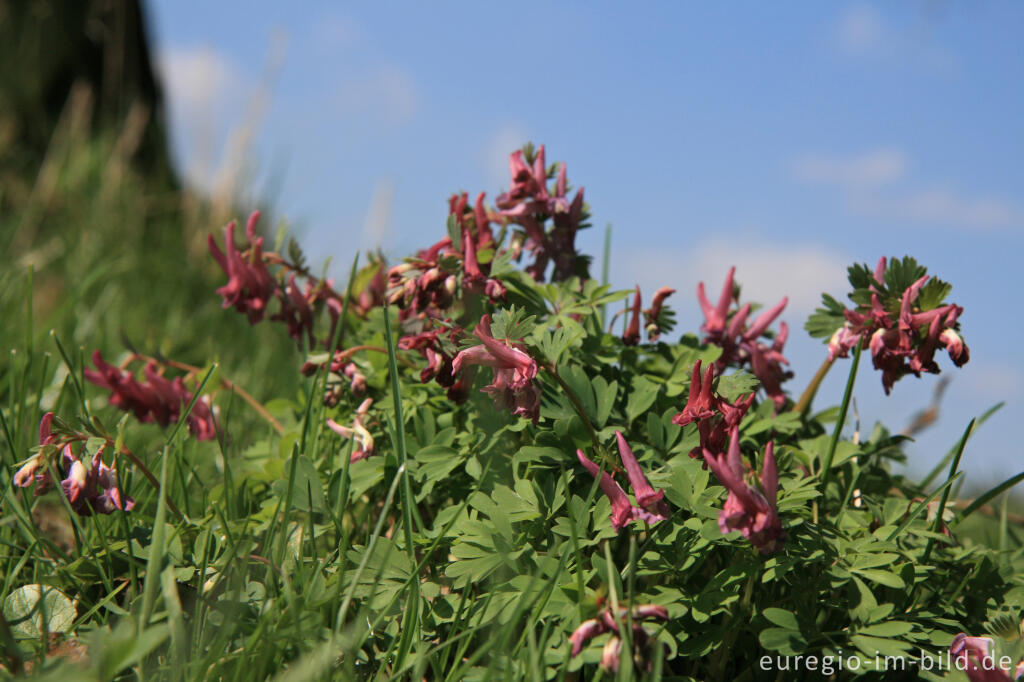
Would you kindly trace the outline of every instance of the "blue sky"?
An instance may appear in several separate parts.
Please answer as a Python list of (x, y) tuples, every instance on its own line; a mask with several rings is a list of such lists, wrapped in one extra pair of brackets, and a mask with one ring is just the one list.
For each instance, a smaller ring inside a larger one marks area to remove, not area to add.
[[(499, 192), (507, 183), (507, 154), (528, 139), (547, 145), (548, 160), (565, 160), (572, 184), (584, 186), (597, 227), (580, 239), (583, 250), (599, 255), (604, 224), (614, 225), (612, 282), (620, 287), (673, 285), (682, 328), (696, 330), (701, 319), (692, 293), (700, 280), (716, 291), (731, 264), (748, 297), (770, 304), (789, 294), (791, 390), (798, 394), (820, 362), (824, 348), (801, 330), (821, 291), (844, 295), (846, 264), (911, 253), (954, 287), (952, 299), (966, 308), (961, 320), (973, 360), (959, 371), (941, 356), (944, 374), (952, 376), (940, 423), (909, 448), (914, 470), (928, 469), (954, 443), (970, 418), (1001, 399), (1008, 404), (969, 445), (964, 464), (974, 485), (996, 481), (1022, 469), (1022, 449), (1011, 433), (1024, 419), (1024, 365), (1019, 348), (1024, 325), (1009, 290), (1024, 247), (1024, 97), (1023, 4), (1006, 2), (815, 3), (772, 5), (645, 4), (642, 10), (616, 3), (303, 3), (301, 11), (284, 3), (159, 0), (148, 4), (158, 62), (165, 79), (177, 161), (190, 181), (213, 192), (232, 191), (270, 205), (300, 233), (312, 259), (349, 263), (356, 250), (379, 246), (396, 258), (442, 235), (447, 197), (456, 190)], [(938, 378), (903, 379), (888, 399), (867, 362), (854, 393), (864, 430), (880, 419), (897, 430), (928, 400)], [(817, 403), (838, 402), (847, 366), (838, 366)]]

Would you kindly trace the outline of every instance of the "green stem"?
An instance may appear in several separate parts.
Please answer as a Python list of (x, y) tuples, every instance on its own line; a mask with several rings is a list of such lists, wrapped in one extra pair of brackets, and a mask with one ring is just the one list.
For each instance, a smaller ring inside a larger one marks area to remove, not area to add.
[(827, 454), (821, 469), (821, 487), (824, 492), (827, 485), (833, 459), (841, 434), (849, 407), (856, 376), (862, 351), (862, 347), (859, 343), (855, 349), (851, 366), (846, 385), (840, 410)]
[(811, 404), (822, 382), (828, 373), (833, 363), (833, 359), (826, 358), (813, 377), (798, 401), (792, 411), (805, 415), (809, 410)]
[(566, 382), (562, 379), (554, 366), (550, 364), (545, 366), (548, 371), (564, 391), (577, 412), (590, 435), (596, 452), (600, 452), (600, 442), (598, 436), (585, 411), (579, 399)]

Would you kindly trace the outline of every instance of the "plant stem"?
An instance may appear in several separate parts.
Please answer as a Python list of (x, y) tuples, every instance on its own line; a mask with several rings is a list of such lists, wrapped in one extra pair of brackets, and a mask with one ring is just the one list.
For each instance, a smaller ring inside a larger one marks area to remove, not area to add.
[[(131, 461), (151, 483), (158, 492), (163, 495), (168, 508), (181, 520), (186, 520), (185, 516), (176, 506), (170, 498), (166, 491), (161, 488), (159, 480), (156, 477), (142, 461), (132, 452), (122, 445), (117, 452), (122, 455), (128, 457)], [(109, 439), (108, 442), (112, 447), (115, 444)]]
[(598, 436), (585, 411), (579, 399), (562, 377), (558, 373), (556, 368), (553, 365), (549, 364), (544, 366), (564, 391), (580, 417), (588, 431), (591, 437), (596, 452), (601, 452), (600, 442)]
[(811, 404), (822, 382), (833, 364), (833, 360), (827, 357), (826, 358), (813, 377), (798, 401), (792, 411), (805, 415), (809, 410)]
[(855, 349), (850, 371), (846, 385), (840, 410), (827, 454), (822, 466), (821, 475), (821, 483), (822, 491), (825, 491), (829, 476), (832, 463), (851, 400), (853, 386), (855, 381), (863, 346), (858, 344)]
[[(235, 383), (221, 376), (220, 381), (222, 388), (235, 393), (247, 403), (274, 428), (279, 435), (284, 433), (284, 426), (275, 418), (249, 393)], [(130, 360), (140, 360), (146, 362), (152, 361), (162, 365), (193, 373), (202, 372), (202, 368), (169, 359), (162, 359), (137, 353), (133, 353)]]

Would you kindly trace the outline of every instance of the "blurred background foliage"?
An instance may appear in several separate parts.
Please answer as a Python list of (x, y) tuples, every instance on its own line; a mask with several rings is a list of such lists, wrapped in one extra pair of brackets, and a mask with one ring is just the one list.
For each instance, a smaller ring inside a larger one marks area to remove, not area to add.
[(111, 360), (123, 355), (131, 344), (139, 351), (197, 365), (220, 361), (223, 373), (262, 399), (293, 394), (300, 381), (295, 369), (298, 352), (287, 337), (269, 325), (251, 329), (242, 316), (223, 313), (215, 290), (225, 278), (207, 251), (206, 238), (211, 231), (221, 240), (223, 224), (253, 207), (237, 207), (228, 199), (212, 199), (184, 189), (170, 162), (160, 85), (154, 74), (142, 8), (137, 0), (39, 1), (4, 0), (0, 5), (0, 295), (0, 342), (8, 352), (31, 346), (57, 354), (50, 330), (69, 348), (87, 355), (99, 348)]

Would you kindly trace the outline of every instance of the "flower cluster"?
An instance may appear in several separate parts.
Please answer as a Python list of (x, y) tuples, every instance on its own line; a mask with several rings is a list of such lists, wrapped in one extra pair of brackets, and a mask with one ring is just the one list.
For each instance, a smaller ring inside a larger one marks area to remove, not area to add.
[(388, 273), (389, 286), (387, 298), (390, 303), (399, 305), (404, 310), (416, 314), (426, 313), (431, 317), (438, 317), (453, 304), (458, 285), (456, 274), (458, 252), (453, 248), (452, 239), (446, 236), (429, 248), (419, 251), (415, 257), (391, 268)]
[(369, 410), (373, 403), (372, 398), (366, 398), (357, 409), (351, 427), (342, 426), (330, 418), (326, 422), (329, 428), (343, 437), (352, 440), (354, 445), (350, 461), (355, 462), (369, 457), (375, 453), (374, 439), (367, 429), (365, 423)]
[[(617, 618), (610, 607), (603, 610), (598, 618), (586, 620), (570, 635), (571, 657), (577, 656), (591, 639), (609, 632), (613, 633), (604, 646), (600, 665), (607, 672), (618, 672), (622, 645), (622, 633), (627, 623), (627, 610), (621, 607)], [(657, 621), (666, 622), (669, 618), (667, 610), (664, 606), (649, 604), (632, 607), (629, 613), (632, 623), (631, 650), (638, 668), (646, 671), (650, 671), (650, 648), (655, 642), (642, 626), (643, 621)]]
[[(964, 308), (954, 304), (939, 304), (932, 292), (922, 297), (922, 291), (932, 277), (922, 274), (899, 293), (886, 286), (887, 258), (881, 257), (867, 285), (869, 299), (853, 310), (842, 309), (845, 324), (834, 331), (828, 343), (830, 360), (847, 356), (850, 350), (861, 344), (871, 350), (874, 367), (881, 371), (884, 390), (888, 394), (896, 381), (907, 374), (936, 373), (940, 371), (934, 359), (935, 353), (941, 343), (957, 368), (969, 361), (969, 350), (959, 334), (958, 319)], [(948, 291), (948, 286), (935, 279), (935, 290)]]
[(453, 325), (450, 320), (444, 320), (449, 329), (438, 328), (408, 335), (399, 340), (398, 347), (403, 350), (416, 351), (427, 361), (427, 366), (421, 371), (420, 378), (424, 384), (432, 380), (447, 389), (448, 398), (458, 405), (467, 399), (473, 373), (468, 369), (456, 377), (453, 365), (459, 341), (464, 335), (464, 330)]
[(669, 517), (671, 512), (664, 499), (664, 491), (660, 490), (655, 491), (646, 478), (635, 456), (621, 432), (616, 431), (618, 449), (638, 506), (632, 504), (625, 492), (613, 478), (587, 457), (581, 449), (577, 451), (578, 460), (590, 474), (599, 480), (600, 487), (611, 503), (611, 522), (617, 532), (635, 520), (641, 520), (652, 525)]
[(226, 226), (225, 253), (220, 249), (212, 235), (208, 236), (209, 250), (229, 279), (225, 285), (217, 289), (217, 293), (223, 297), (223, 308), (233, 307), (247, 315), (251, 325), (264, 319), (269, 302), (277, 290), (277, 285), (267, 269), (263, 256), (263, 236), (256, 236), (256, 228), (260, 215), (257, 210), (251, 214), (247, 222), (245, 232), (250, 244), (246, 252), (241, 252), (236, 249), (234, 235), (236, 224), (233, 220)]
[(730, 404), (725, 398), (713, 394), (713, 385), (716, 365), (709, 365), (701, 376), (702, 363), (699, 359), (693, 366), (687, 403), (681, 412), (675, 415), (671, 421), (681, 427), (696, 422), (700, 439), (699, 444), (689, 453), (692, 458), (701, 457), (705, 451), (724, 452), (728, 443), (729, 433), (738, 426), (753, 403), (754, 397), (753, 393)]
[[(116, 470), (103, 462), (102, 457), (106, 445), (101, 445), (92, 456), (88, 467), (75, 452), (73, 445), (83, 440), (84, 436), (62, 439), (52, 432), (54, 413), (48, 412), (41, 420), (39, 431), (41, 450), (24, 464), (15, 474), (13, 483), (17, 486), (25, 488), (35, 482), (34, 495), (42, 495), (55, 487), (54, 473), (63, 477), (60, 486), (71, 508), (79, 515), (88, 516), (95, 513), (110, 514), (115, 510), (128, 511), (134, 507), (134, 500), (122, 493)], [(59, 451), (60, 455), (55, 462), (48, 461), (50, 455)]]
[(706, 320), (701, 328), (705, 335), (704, 342), (716, 345), (722, 349), (722, 353), (716, 362), (716, 367), (720, 374), (727, 366), (740, 368), (749, 363), (752, 372), (760, 381), (766, 393), (780, 410), (785, 404), (786, 397), (781, 387), (782, 382), (793, 375), (781, 366), (789, 362), (781, 353), (788, 336), (788, 325), (784, 322), (780, 323), (778, 332), (770, 344), (760, 340), (788, 303), (788, 298), (783, 298), (776, 306), (761, 313), (747, 326), (752, 307), (749, 302), (730, 314), (730, 308), (735, 297), (734, 277), (735, 266), (729, 272), (716, 305), (712, 306), (705, 293), (704, 282), (699, 283), (696, 294)]
[[(223, 308), (233, 307), (247, 315), (251, 325), (264, 319), (272, 299), (278, 300), (279, 310), (269, 319), (285, 322), (290, 336), (302, 347), (304, 339), (308, 348), (313, 348), (317, 341), (314, 335), (314, 323), (318, 304), (323, 303), (330, 315), (331, 323), (329, 338), (333, 336), (343, 308), (342, 299), (334, 290), (332, 281), (313, 278), (294, 264), (287, 263), (279, 255), (263, 252), (263, 236), (257, 236), (257, 226), (260, 215), (257, 210), (250, 215), (245, 230), (249, 244), (245, 250), (239, 251), (235, 244), (235, 221), (230, 222), (225, 229), (225, 253), (221, 250), (212, 234), (207, 237), (210, 252), (229, 278), (227, 283), (216, 291), (223, 297)], [(383, 262), (376, 261), (370, 264), (376, 268), (376, 273), (361, 292), (353, 295), (355, 312), (364, 314), (367, 308), (382, 301), (383, 291)], [(291, 270), (286, 281), (279, 282), (269, 271), (268, 262), (282, 265)], [(307, 279), (302, 287), (297, 281), (297, 272)], [(324, 340), (321, 345), (326, 346), (328, 342)]]
[(723, 534), (737, 530), (763, 554), (769, 554), (781, 549), (785, 535), (777, 510), (778, 473), (774, 453), (774, 443), (770, 440), (766, 447), (762, 468), (760, 490), (744, 481), (745, 472), (740, 452), (738, 428), (732, 428), (728, 450), (724, 455), (705, 449), (704, 456), (706, 462), (719, 481), (728, 490), (728, 497), (719, 515), (719, 527)]
[(478, 258), (478, 252), (485, 250), (493, 251), (495, 244), (493, 235), (490, 228), (490, 217), (484, 204), (485, 193), (480, 193), (477, 197), (474, 208), (469, 212), (466, 192), (450, 197), (450, 215), (454, 216), (457, 228), (461, 236), (463, 274), (462, 285), (465, 290), (472, 293), (486, 296), (493, 302), (504, 300), (507, 292), (504, 286), (499, 280), (490, 277), (490, 258), (487, 264), (481, 264)]
[(514, 343), (508, 339), (502, 340), (495, 339), (492, 333), (490, 315), (484, 315), (474, 329), (474, 335), (481, 341), (481, 345), (473, 346), (462, 351), (452, 360), (453, 373), (460, 373), (465, 366), (484, 365), (493, 368), (493, 381), (482, 390), (492, 396), (496, 409), (508, 409), (513, 414), (537, 423), (540, 405), (540, 390), (534, 383), (538, 368), (535, 360), (527, 353), (522, 343)]
[[(193, 399), (193, 394), (188, 391), (181, 377), (169, 380), (160, 375), (155, 362), (148, 362), (143, 370), (147, 381), (139, 382), (130, 374), (105, 362), (99, 350), (92, 354), (92, 360), (96, 370), (84, 370), (85, 378), (92, 383), (113, 392), (108, 401), (119, 409), (131, 412), (140, 422), (149, 423), (154, 422), (162, 426), (178, 421), (182, 410)], [(216, 428), (213, 411), (208, 396), (196, 401), (187, 419), (188, 427), (198, 440), (210, 440), (216, 438)]]
[[(495, 200), (500, 215), (524, 230), (522, 242), (534, 257), (534, 262), (525, 269), (538, 281), (543, 281), (549, 264), (554, 263), (552, 279), (557, 282), (573, 276), (586, 276), (586, 262), (576, 250), (575, 241), (578, 230), (585, 226), (584, 190), (580, 187), (572, 201), (568, 197), (567, 167), (565, 163), (560, 164), (553, 192), (549, 190), (547, 183), (550, 173), (545, 161), (545, 147), (541, 145), (534, 156), (532, 147), (512, 152), (509, 161), (511, 179), (509, 189)], [(547, 232), (544, 225), (550, 217), (553, 223), (551, 231)]]

